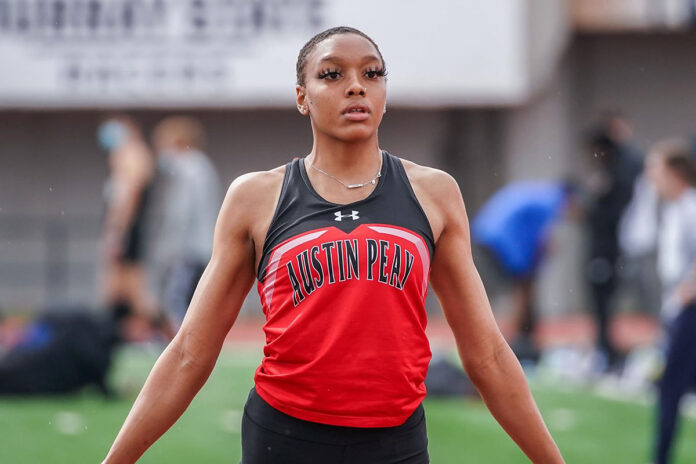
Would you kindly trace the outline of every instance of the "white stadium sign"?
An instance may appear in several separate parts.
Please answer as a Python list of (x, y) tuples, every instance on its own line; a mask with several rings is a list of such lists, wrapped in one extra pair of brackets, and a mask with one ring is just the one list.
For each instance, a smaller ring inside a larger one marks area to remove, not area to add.
[(293, 105), (296, 55), (304, 42), (315, 33), (336, 25), (350, 25), (364, 30), (380, 44), (390, 73), (390, 104), (428, 106), (471, 104), (509, 104), (520, 100), (527, 90), (524, 50), (524, 2), (505, 0), (490, 2), (443, 0), (420, 1), (320, 0), (0, 0), (0, 108), (191, 107), (285, 107)]

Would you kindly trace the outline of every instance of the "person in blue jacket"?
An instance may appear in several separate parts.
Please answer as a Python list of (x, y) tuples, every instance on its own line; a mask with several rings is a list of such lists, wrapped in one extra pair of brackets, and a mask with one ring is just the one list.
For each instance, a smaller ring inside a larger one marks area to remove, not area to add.
[(534, 283), (539, 267), (545, 256), (552, 226), (562, 215), (575, 189), (571, 182), (547, 181), (523, 181), (509, 184), (494, 194), (484, 205), (474, 219), (472, 225), (472, 239), (493, 255), (503, 272), (514, 282), (515, 304), (513, 312), (514, 321), (518, 334), (512, 345), (520, 358), (537, 358), (537, 353), (531, 340), (535, 325), (535, 312), (533, 306)]

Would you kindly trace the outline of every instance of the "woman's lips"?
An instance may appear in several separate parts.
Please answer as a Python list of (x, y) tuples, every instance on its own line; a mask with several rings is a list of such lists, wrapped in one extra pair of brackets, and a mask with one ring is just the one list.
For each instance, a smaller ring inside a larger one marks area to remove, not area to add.
[(344, 116), (348, 119), (352, 121), (363, 121), (369, 118), (369, 113), (365, 112), (353, 111), (354, 112), (350, 112), (344, 113)]
[(345, 117), (352, 121), (362, 121), (366, 120), (369, 116), (369, 110), (365, 105), (361, 104), (355, 104), (357, 105), (352, 105), (347, 108), (343, 113)]

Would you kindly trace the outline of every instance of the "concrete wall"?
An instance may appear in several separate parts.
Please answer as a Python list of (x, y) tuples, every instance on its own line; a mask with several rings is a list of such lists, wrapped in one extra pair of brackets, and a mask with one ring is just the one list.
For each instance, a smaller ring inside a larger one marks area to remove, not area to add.
[(577, 123), (583, 125), (591, 121), (595, 114), (605, 108), (619, 108), (632, 118), (635, 124), (636, 139), (639, 144), (646, 146), (665, 136), (694, 134), (696, 130), (694, 115), (696, 111), (696, 68), (694, 58), (696, 51), (696, 33), (691, 33), (648, 35), (644, 34), (583, 36), (578, 39), (571, 55), (575, 85), (573, 103), (576, 107)]

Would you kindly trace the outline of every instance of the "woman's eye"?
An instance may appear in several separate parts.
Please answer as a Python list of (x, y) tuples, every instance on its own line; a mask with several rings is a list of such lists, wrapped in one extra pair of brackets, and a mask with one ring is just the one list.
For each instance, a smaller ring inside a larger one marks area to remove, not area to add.
[(327, 71), (322, 73), (319, 77), (322, 79), (333, 80), (337, 79), (340, 75), (339, 71)]
[(372, 79), (378, 76), (378, 71), (373, 70), (369, 70), (365, 73), (368, 78)]

